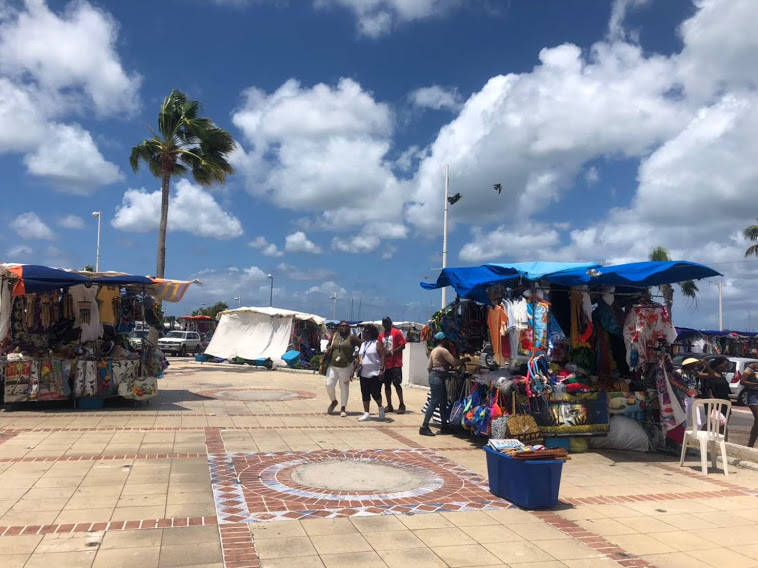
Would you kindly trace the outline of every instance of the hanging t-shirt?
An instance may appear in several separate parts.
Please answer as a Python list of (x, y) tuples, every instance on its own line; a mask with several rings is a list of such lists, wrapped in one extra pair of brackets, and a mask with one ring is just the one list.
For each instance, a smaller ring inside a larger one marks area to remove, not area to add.
[(379, 340), (383, 342), (385, 353), (385, 369), (402, 368), (402, 350), (399, 349), (407, 343), (401, 331), (393, 327), (388, 335), (383, 331), (379, 336)]
[(118, 288), (109, 286), (102, 286), (97, 294), (97, 299), (99, 311), (99, 316), (100, 322), (111, 325), (116, 324), (116, 314), (114, 310), (114, 300), (120, 297), (119, 290)]
[(666, 308), (660, 304), (652, 303), (648, 305), (638, 305), (631, 308), (625, 322), (623, 332), (626, 349), (627, 364), (633, 369), (655, 360), (655, 350), (658, 346), (660, 338), (671, 344), (678, 336)]
[(103, 333), (103, 328), (100, 321), (99, 310), (97, 300), (97, 294), (98, 290), (96, 286), (87, 287), (82, 284), (70, 288), (68, 293), (72, 296), (75, 322), (75, 327), (81, 328), (81, 342), (91, 341), (102, 337)]

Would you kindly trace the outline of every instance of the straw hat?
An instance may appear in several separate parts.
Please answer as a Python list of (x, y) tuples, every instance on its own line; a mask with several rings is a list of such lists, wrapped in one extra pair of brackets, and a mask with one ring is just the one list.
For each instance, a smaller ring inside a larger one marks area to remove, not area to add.
[(682, 368), (693, 364), (700, 363), (700, 360), (695, 358), (690, 357), (683, 360), (682, 364)]

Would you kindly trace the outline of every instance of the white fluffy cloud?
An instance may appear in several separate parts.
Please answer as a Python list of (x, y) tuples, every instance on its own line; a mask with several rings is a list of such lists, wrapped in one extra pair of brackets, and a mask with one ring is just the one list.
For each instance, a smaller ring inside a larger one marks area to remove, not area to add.
[(459, 254), (462, 261), (474, 263), (516, 256), (530, 259), (541, 258), (543, 254), (560, 244), (560, 235), (555, 229), (539, 223), (530, 223), (516, 227), (501, 226), (487, 233), (479, 228), (472, 228), (472, 235), (473, 241), (464, 245)]
[[(337, 251), (356, 254), (373, 252), (379, 248), (383, 240), (395, 240), (407, 238), (408, 231), (407, 227), (401, 224), (388, 222), (386, 223), (369, 223), (358, 234), (350, 236), (335, 236), (331, 242), (332, 249)], [(385, 244), (382, 249), (383, 258), (388, 258), (392, 256), (396, 250), (394, 246)]]
[(83, 229), (85, 225), (84, 220), (80, 217), (76, 215), (71, 214), (62, 217), (58, 219), (57, 224), (62, 227), (69, 229)]
[(301, 231), (296, 232), (286, 236), (285, 241), (284, 251), (291, 253), (300, 253), (319, 254), (322, 252), (321, 248), (307, 238), (305, 233)]
[(279, 250), (277, 246), (273, 243), (269, 243), (263, 236), (258, 236), (254, 240), (249, 242), (248, 245), (253, 248), (260, 250), (262, 254), (266, 256), (275, 257), (279, 257), (283, 255), (283, 251)]
[(353, 79), (342, 79), (334, 86), (319, 84), (307, 89), (294, 80), (289, 80), (270, 95), (256, 88), (246, 89), (242, 106), (232, 114), (233, 123), (242, 131), (249, 150), (238, 150), (230, 159), (253, 195), (267, 198), (280, 207), (309, 213), (321, 227), (347, 227), (361, 223), (367, 219), (399, 218), (402, 213), (402, 190), (384, 157), (390, 147), (394, 116), (386, 104), (378, 102)]
[(54, 189), (75, 194), (89, 194), (98, 186), (110, 184), (123, 178), (118, 167), (105, 159), (95, 145), (91, 135), (78, 124), (63, 121), (73, 115), (90, 116), (92, 112), (99, 117), (133, 113), (137, 110), (140, 78), (125, 71), (115, 50), (117, 26), (108, 14), (85, 1), (72, 2), (60, 13), (52, 12), (43, 0), (27, 0), (22, 8), (5, 7), (0, 22), (0, 152), (21, 153), (30, 174), (49, 179)]
[(48, 136), (33, 152), (26, 155), (23, 160), (31, 174), (46, 178), (58, 188), (75, 195), (89, 195), (100, 186), (107, 185), (123, 179), (123, 175), (118, 167), (105, 159), (98, 150), (90, 134), (77, 125), (51, 124)]
[(454, 88), (447, 88), (437, 85), (431, 85), (433, 86), (420, 88), (415, 90), (410, 93), (409, 97), (412, 103), (419, 107), (437, 110), (446, 110), (455, 111), (459, 110), (462, 104), (462, 98), (459, 92)]
[[(200, 236), (222, 240), (236, 238), (243, 234), (242, 226), (239, 220), (232, 214), (223, 210), (210, 192), (182, 178), (177, 182), (169, 203), (168, 224), (168, 231), (184, 231)], [(149, 192), (143, 189), (128, 189), (124, 194), (121, 205), (117, 207), (111, 224), (118, 229), (131, 232), (143, 232), (154, 231), (159, 228), (161, 195), (161, 191)]]
[(11, 228), (24, 240), (52, 240), (56, 237), (53, 232), (42, 220), (35, 212), (27, 212), (17, 216), (10, 224)]
[(331, 296), (336, 294), (338, 298), (343, 297), (347, 294), (347, 290), (342, 287), (333, 281), (326, 281), (319, 285), (310, 287), (305, 293), (309, 295), (320, 294)]
[(17, 245), (12, 247), (6, 251), (6, 257), (10, 262), (14, 262), (22, 260), (32, 255), (33, 251), (31, 247), (24, 245)]
[(356, 17), (359, 34), (375, 38), (390, 32), (396, 24), (442, 15), (454, 7), (461, 4), (460, 0), (314, 0), (314, 6), (321, 7), (340, 6), (351, 10)]
[(314, 281), (333, 280), (337, 277), (337, 273), (330, 269), (322, 268), (301, 268), (283, 263), (280, 263), (277, 267), (277, 274), (292, 280), (299, 281)]
[(93, 104), (96, 111), (103, 115), (117, 114), (125, 110), (131, 112), (138, 108), (137, 95), (141, 78), (125, 71), (116, 52), (117, 25), (110, 15), (85, 1), (71, 2), (61, 14), (53, 13), (43, 0), (26, 0), (24, 9), (9, 12), (9, 16), (0, 23), (0, 73), (23, 81), (28, 77), (43, 90), (58, 92), (80, 90)]

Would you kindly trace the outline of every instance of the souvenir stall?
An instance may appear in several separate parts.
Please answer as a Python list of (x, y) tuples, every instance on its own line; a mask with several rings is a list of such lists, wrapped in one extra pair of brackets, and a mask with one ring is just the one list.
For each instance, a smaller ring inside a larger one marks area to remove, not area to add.
[(614, 425), (644, 433), (652, 447), (665, 447), (667, 436), (676, 442), (684, 422), (683, 401), (686, 396), (670, 367), (669, 350), (677, 335), (665, 307), (651, 296), (651, 286), (719, 275), (716, 271), (694, 262), (646, 262), (612, 266), (592, 264), (534, 263), (494, 264), (477, 267), (444, 269), (435, 284), (421, 283), (426, 290), (451, 285), (459, 295), (453, 303), (434, 315), (422, 335), (429, 342), (437, 331), (443, 331), (457, 355), (470, 358), (466, 371), (449, 379), (448, 391), (452, 404), (451, 422), (475, 433), (500, 437), (502, 432), (513, 434), (508, 428), (509, 417), (518, 416), (520, 426), (533, 440), (543, 436), (554, 446), (567, 447), (569, 436), (578, 448), (587, 443), (576, 436), (613, 434)]
[[(118, 396), (133, 400), (145, 400), (157, 395), (157, 381), (168, 364), (157, 346), (158, 330), (161, 324), (160, 300), (180, 301), (190, 283), (116, 273), (95, 273), (60, 270), (43, 266), (2, 264), (0, 270), (0, 389), (5, 403), (60, 400), (74, 400), (79, 407), (99, 407), (106, 398)], [(132, 347), (127, 338), (137, 321), (149, 323), (151, 330), (138, 349)]]

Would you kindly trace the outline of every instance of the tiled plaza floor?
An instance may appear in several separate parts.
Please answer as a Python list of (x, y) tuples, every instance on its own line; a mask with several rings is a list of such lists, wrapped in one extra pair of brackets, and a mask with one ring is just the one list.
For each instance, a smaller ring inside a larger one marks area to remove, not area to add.
[[(670, 457), (615, 452), (576, 454), (564, 466), (559, 508), (549, 512), (525, 512), (487, 492), (485, 458), (476, 441), (460, 436), (421, 437), (417, 434), (425, 390), (405, 389), (409, 413), (360, 423), (359, 387), (353, 383), (348, 417), (327, 416), (322, 377), (313, 374), (259, 371), (174, 361), (158, 397), (148, 405), (125, 404), (96, 411), (26, 406), (0, 413), (0, 566), (236, 567), (414, 567), (500, 566), (554, 568), (594, 568), (618, 566), (698, 567), (758, 567), (758, 472), (732, 468), (726, 479), (720, 469), (703, 478), (693, 458), (683, 469)], [(423, 484), (400, 490), (334, 490), (335, 481), (316, 487), (305, 485), (295, 473), (301, 465), (346, 461), (387, 465), (423, 480)]]

